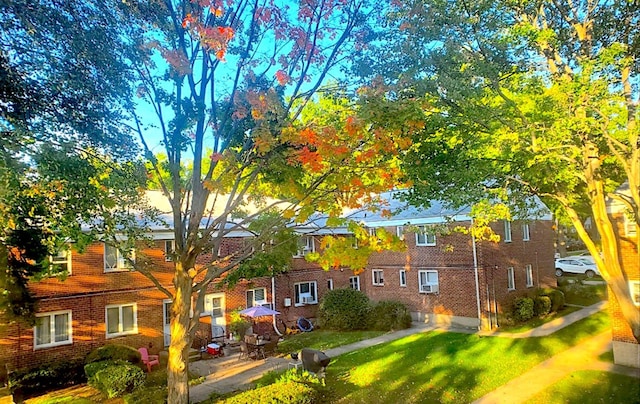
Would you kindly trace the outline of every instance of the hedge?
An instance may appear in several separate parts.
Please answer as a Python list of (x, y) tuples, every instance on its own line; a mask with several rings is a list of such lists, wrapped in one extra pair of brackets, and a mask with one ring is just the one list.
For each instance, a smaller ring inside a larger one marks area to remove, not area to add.
[(141, 363), (141, 356), (138, 350), (129, 346), (120, 344), (108, 344), (95, 349), (89, 353), (85, 359), (85, 364), (108, 360), (121, 360), (129, 362), (133, 364), (137, 364)]
[(334, 289), (325, 294), (318, 308), (318, 318), (321, 326), (331, 329), (338, 330), (361, 330), (367, 328), (369, 320), (369, 312), (370, 308), (369, 299), (363, 292), (348, 288)]
[(26, 398), (73, 385), (83, 383), (87, 380), (84, 375), (82, 358), (73, 360), (57, 362), (46, 364), (36, 368), (24, 369), (9, 373), (8, 377), (10, 392), (17, 398)]
[(372, 304), (371, 310), (369, 316), (369, 329), (375, 330), (386, 331), (405, 329), (410, 327), (412, 319), (408, 308), (405, 304), (395, 301), (381, 301)]
[(302, 383), (298, 383), (291, 381), (289, 382), (277, 383), (241, 393), (220, 402), (226, 404), (244, 404), (249, 403), (272, 404), (315, 404), (320, 402), (318, 391), (312, 387)]
[(145, 382), (146, 376), (142, 369), (138, 366), (128, 363), (120, 361), (116, 362), (104, 361), (108, 363), (99, 365), (100, 362), (89, 364), (86, 366), (103, 367), (97, 370), (93, 376), (87, 383), (104, 393), (110, 398), (123, 396), (126, 393), (130, 393), (138, 388), (143, 386)]

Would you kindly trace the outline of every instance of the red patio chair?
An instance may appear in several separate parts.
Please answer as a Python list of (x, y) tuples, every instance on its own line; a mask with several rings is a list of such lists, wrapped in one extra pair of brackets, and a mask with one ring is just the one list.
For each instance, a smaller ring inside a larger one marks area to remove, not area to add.
[(152, 372), (151, 371), (153, 365), (158, 365), (160, 364), (158, 355), (150, 355), (148, 352), (147, 348), (142, 347), (137, 350), (140, 352), (143, 364), (147, 365), (148, 372)]

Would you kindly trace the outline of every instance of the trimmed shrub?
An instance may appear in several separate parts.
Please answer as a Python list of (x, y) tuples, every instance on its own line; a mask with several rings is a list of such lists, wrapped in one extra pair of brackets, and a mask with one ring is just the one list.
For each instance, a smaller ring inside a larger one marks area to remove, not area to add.
[(240, 393), (219, 403), (232, 404), (260, 403), (262, 404), (281, 404), (285, 403), (292, 404), (314, 404), (320, 402), (319, 393), (312, 387), (302, 383), (298, 383), (291, 381), (278, 383)]
[(540, 317), (548, 315), (550, 313), (552, 304), (550, 297), (546, 296), (536, 296), (534, 299), (534, 314)]
[(141, 363), (141, 357), (138, 350), (129, 346), (120, 344), (108, 344), (95, 349), (88, 354), (85, 360), (85, 364), (108, 360), (121, 360), (129, 362), (133, 364), (137, 364)]
[(369, 329), (375, 330), (386, 331), (405, 329), (411, 327), (411, 316), (409, 310), (405, 304), (395, 301), (380, 301), (373, 304), (370, 311), (369, 318)]
[(104, 393), (110, 398), (123, 396), (126, 393), (130, 393), (144, 385), (146, 377), (142, 369), (135, 365), (124, 362), (113, 362), (101, 369), (96, 371), (92, 378), (89, 380), (89, 384)]
[(526, 297), (520, 297), (515, 299), (513, 308), (514, 320), (521, 322), (525, 322), (532, 318), (534, 314), (534, 303), (532, 298)]
[(550, 312), (557, 312), (564, 307), (565, 303), (565, 297), (564, 293), (560, 290), (551, 288), (547, 288), (539, 290), (539, 295), (544, 296), (548, 296), (551, 300), (551, 307)]
[(95, 382), (95, 375), (100, 371), (110, 366), (117, 365), (127, 364), (128, 362), (121, 360), (103, 360), (105, 361), (93, 362), (88, 364), (84, 366), (84, 370), (87, 380), (90, 385)]
[(8, 377), (9, 387), (12, 394), (16, 397), (27, 398), (50, 391), (78, 384), (84, 383), (86, 379), (84, 375), (82, 358), (68, 361), (51, 363), (35, 368), (19, 370), (9, 373)]
[(362, 292), (347, 287), (342, 289), (334, 289), (325, 294), (318, 308), (318, 319), (321, 326), (329, 329), (340, 330), (359, 330), (366, 329), (368, 324), (369, 318), (368, 314), (370, 309), (369, 298)]

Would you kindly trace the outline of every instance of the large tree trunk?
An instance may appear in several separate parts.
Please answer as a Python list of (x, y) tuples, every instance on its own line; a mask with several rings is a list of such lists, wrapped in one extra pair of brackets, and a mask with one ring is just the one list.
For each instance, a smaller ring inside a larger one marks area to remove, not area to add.
[(171, 324), (171, 340), (169, 348), (168, 369), (168, 404), (189, 404), (188, 370), (188, 357), (191, 337), (189, 331), (190, 319), (189, 315), (190, 311), (192, 288), (192, 280), (188, 275), (181, 262), (176, 262), (174, 280), (175, 292), (171, 311), (172, 315)]

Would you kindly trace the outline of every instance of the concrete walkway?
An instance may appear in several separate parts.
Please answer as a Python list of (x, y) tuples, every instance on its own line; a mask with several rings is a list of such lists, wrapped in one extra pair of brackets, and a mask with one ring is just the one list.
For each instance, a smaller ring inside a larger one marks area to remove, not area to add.
[[(640, 378), (640, 370), (623, 367), (600, 361), (596, 357), (610, 349), (611, 339), (610, 331), (589, 339), (575, 347), (561, 353), (540, 364), (524, 374), (476, 401), (483, 404), (494, 403), (508, 403), (513, 404), (522, 402), (572, 372), (582, 369), (596, 369), (627, 374)], [(189, 368), (198, 374), (207, 375), (204, 382), (190, 388), (190, 402), (197, 403), (205, 400), (214, 392), (222, 394), (237, 390), (252, 388), (253, 382), (270, 370), (286, 370), (291, 362), (288, 356), (285, 358), (279, 357), (256, 361), (238, 361), (236, 354), (226, 358), (193, 362)], [(511, 338), (523, 338), (547, 336), (554, 332), (601, 310), (606, 306), (605, 301), (592, 306), (586, 307), (535, 329), (521, 333), (491, 332), (480, 332), (470, 329), (438, 327), (429, 324), (415, 323), (408, 329), (385, 334), (374, 338), (324, 351), (330, 357), (335, 357), (346, 353), (395, 340), (409, 335), (437, 330), (470, 333), (476, 333), (480, 335)]]

